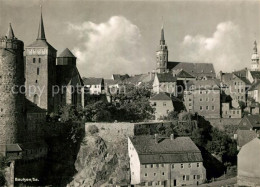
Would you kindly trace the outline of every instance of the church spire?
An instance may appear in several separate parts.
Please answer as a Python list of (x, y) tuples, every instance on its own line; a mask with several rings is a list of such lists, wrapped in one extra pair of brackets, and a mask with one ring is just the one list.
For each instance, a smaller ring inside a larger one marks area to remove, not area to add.
[(42, 15), (42, 6), (40, 6), (41, 8), (41, 13), (39, 26), (38, 31), (38, 35), (37, 40), (46, 40), (45, 35), (44, 27)]
[(6, 35), (7, 39), (14, 39), (15, 38), (14, 33), (12, 28), (11, 23), (9, 23), (9, 27)]
[[(160, 45), (165, 45), (164, 31), (164, 24), (162, 20), (161, 36)], [(162, 19), (163, 19), (163, 18), (162, 17)]]

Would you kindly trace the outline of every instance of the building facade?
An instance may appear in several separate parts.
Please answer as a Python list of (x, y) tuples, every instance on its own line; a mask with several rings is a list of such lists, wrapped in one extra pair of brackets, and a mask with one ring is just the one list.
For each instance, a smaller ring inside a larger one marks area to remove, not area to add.
[(158, 94), (152, 97), (150, 100), (151, 105), (155, 108), (155, 119), (158, 120), (161, 118), (168, 116), (168, 113), (175, 110), (174, 109), (174, 108), (172, 99), (169, 94), (161, 92), (161, 93)]
[(174, 76), (170, 73), (158, 73), (154, 75), (156, 76), (155, 77), (153, 83), (153, 92), (159, 94), (157, 93), (164, 92), (174, 95), (172, 96), (177, 96), (177, 92), (176, 81), (177, 81), (176, 77), (172, 77)]
[(206, 178), (206, 171), (203, 165), (203, 160), (201, 154), (199, 150), (189, 137), (182, 137), (174, 138), (173, 133), (170, 138), (165, 137), (163, 138), (158, 136), (156, 133), (154, 137), (150, 136), (135, 136), (131, 138), (128, 138), (128, 152), (130, 160), (131, 180), (131, 184), (138, 186), (159, 186), (163, 187), (174, 186), (195, 185), (200, 184), (204, 182)]
[(221, 114), (220, 95), (220, 89), (218, 84), (216, 80), (212, 79), (213, 80), (198, 80), (189, 82), (184, 93), (184, 104), (186, 108), (187, 111), (192, 113), (196, 113), (207, 118), (220, 118)]

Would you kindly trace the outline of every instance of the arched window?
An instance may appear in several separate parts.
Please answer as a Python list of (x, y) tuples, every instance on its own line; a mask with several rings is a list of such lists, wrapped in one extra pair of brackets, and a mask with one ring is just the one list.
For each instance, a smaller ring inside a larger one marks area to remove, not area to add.
[(33, 101), (37, 106), (39, 103), (39, 98), (37, 94), (35, 94), (33, 100)]

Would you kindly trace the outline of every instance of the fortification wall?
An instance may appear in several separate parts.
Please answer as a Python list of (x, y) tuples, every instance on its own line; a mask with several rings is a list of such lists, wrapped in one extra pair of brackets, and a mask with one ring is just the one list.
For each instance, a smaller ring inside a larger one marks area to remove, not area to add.
[(19, 88), (24, 84), (24, 73), (23, 50), (23, 42), (18, 40), (2, 40), (0, 48), (0, 144), (9, 144), (16, 143), (19, 141), (23, 141), (24, 126), (25, 116), (24, 114), (25, 98), (23, 93), (19, 92)]

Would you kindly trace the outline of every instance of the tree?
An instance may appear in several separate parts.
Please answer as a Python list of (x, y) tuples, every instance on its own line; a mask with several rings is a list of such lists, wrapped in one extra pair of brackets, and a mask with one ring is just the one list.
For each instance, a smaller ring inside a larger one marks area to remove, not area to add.
[(60, 108), (60, 118), (61, 122), (75, 122), (80, 121), (82, 120), (84, 115), (83, 116), (83, 111), (81, 107), (77, 107), (73, 105), (66, 105)]

